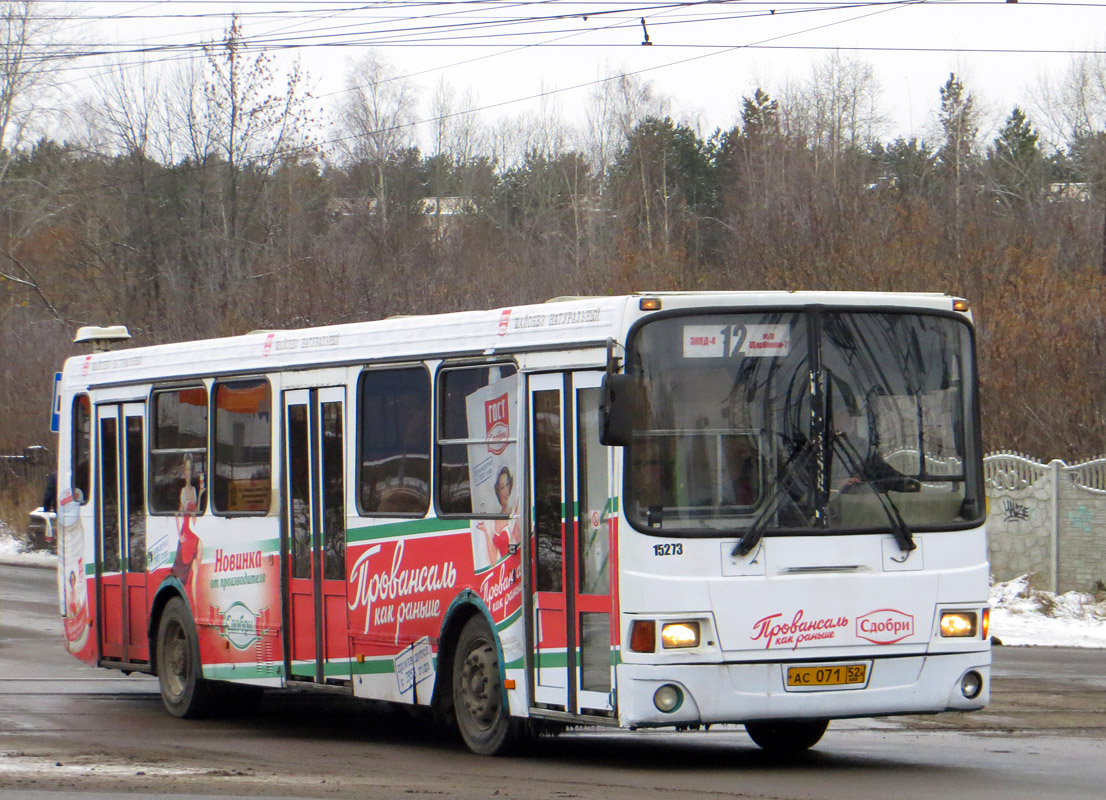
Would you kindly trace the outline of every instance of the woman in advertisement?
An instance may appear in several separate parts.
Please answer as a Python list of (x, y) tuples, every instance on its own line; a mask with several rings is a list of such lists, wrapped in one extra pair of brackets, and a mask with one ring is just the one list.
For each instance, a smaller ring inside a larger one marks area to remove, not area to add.
[(193, 459), (191, 454), (185, 454), (181, 465), (185, 483), (181, 490), (178, 514), (178, 546), (170, 574), (181, 582), (193, 604), (197, 602), (196, 589), (198, 568), (192, 568), (197, 559), (202, 562), (203, 543), (192, 529), (193, 520), (200, 507), (200, 503), (205, 489), (202, 471), (198, 476), (198, 489), (193, 483)]
[[(519, 544), (521, 540), (516, 511), (513, 500), (514, 479), (510, 468), (505, 465), (500, 468), (494, 483), (495, 498), (499, 505), (498, 513), (504, 515), (505, 519), (481, 522), (474, 527), (477, 538), (474, 547), (480, 557), (486, 554), (487, 561), (483, 566), (494, 566), (511, 552), (511, 546)], [(478, 557), (476, 567), (480, 568), (482, 559)]]

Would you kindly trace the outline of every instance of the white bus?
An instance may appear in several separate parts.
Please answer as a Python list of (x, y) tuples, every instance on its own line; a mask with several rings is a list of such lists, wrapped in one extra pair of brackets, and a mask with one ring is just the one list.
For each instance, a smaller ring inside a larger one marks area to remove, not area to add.
[(258, 695), (260, 688), (327, 683), (362, 698), (431, 707), (454, 720), (468, 747), (481, 754), (505, 753), (522, 737), (571, 725), (688, 729), (739, 722), (762, 748), (797, 751), (816, 744), (831, 719), (980, 709), (989, 697), (988, 570), (973, 331), (967, 302), (939, 294), (733, 292), (560, 299), (539, 305), (386, 320), (103, 352), (70, 358), (64, 366), (59, 480), (60, 586), (68, 649), (88, 664), (158, 675), (164, 706), (179, 718), (204, 715), (230, 691)]

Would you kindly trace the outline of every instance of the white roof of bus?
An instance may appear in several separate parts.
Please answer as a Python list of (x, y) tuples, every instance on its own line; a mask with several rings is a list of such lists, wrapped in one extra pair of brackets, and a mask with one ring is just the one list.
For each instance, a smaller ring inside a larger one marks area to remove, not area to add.
[(457, 353), (484, 354), (545, 347), (601, 344), (610, 338), (620, 342), (631, 322), (643, 315), (636, 302), (642, 297), (659, 297), (664, 310), (693, 307), (839, 305), (951, 310), (951, 296), (932, 293), (819, 292), (651, 292), (628, 296), (564, 298), (541, 304), (433, 315), (412, 316), (311, 328), (254, 332), (239, 336), (124, 349), (72, 357), (66, 361), (64, 384), (69, 388), (93, 384), (129, 383), (233, 372), (257, 372), (382, 359), (396, 359), (444, 356)]

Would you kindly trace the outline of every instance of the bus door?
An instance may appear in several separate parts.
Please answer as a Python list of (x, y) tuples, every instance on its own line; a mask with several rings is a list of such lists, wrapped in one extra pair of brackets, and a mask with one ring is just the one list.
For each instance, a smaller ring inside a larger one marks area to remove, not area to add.
[(343, 429), (345, 394), (344, 387), (285, 390), (283, 408), (283, 446), (285, 475), (282, 504), (282, 562), (286, 571), (286, 619), (288, 666), (290, 677), (320, 682), (350, 680), (346, 592), (345, 547), (345, 438)]
[(96, 540), (96, 579), (101, 659), (127, 663), (149, 662), (149, 643), (146, 633), (147, 607), (144, 405), (140, 403), (98, 405), (96, 412), (97, 491), (95, 504)]
[(612, 716), (614, 712), (614, 654), (617, 643), (612, 622), (616, 618), (611, 520), (611, 462), (609, 450), (598, 442), (598, 409), (602, 372), (578, 372), (531, 376), (529, 380), (530, 436), (530, 491), (533, 505), (531, 539), (532, 591), (530, 624), (531, 672), (531, 696), (537, 708), (585, 715)]

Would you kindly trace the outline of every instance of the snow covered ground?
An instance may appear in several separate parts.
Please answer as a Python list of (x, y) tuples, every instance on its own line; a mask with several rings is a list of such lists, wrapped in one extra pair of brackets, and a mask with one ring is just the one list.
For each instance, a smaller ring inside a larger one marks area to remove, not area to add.
[[(1013, 580), (992, 585), (990, 600), (993, 608), (991, 619), (991, 633), (1007, 646), (1052, 646), (1106, 648), (1106, 591), (1095, 595), (1073, 592), (1058, 595), (1031, 589), (1027, 577), (1023, 576)], [(56, 566), (56, 555), (40, 552), (22, 552), (18, 541), (4, 523), (0, 521), (0, 563)]]
[(46, 552), (22, 552), (21, 543), (6, 524), (0, 519), (0, 563), (51, 566), (55, 566), (57, 562), (56, 556)]
[(992, 605), (991, 632), (1007, 646), (1030, 645), (1106, 648), (1106, 592), (1091, 594), (1068, 592), (1060, 595), (1030, 589), (1026, 575), (1013, 580), (992, 585), (990, 600)]

